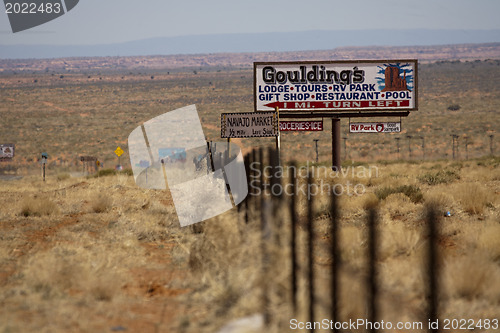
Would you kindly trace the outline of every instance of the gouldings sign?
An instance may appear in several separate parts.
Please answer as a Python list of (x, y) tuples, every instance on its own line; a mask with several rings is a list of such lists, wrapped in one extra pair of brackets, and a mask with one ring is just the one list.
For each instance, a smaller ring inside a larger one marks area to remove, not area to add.
[(417, 110), (417, 60), (384, 60), (382, 61), (338, 61), (316, 62), (294, 62), (254, 63), (254, 95), (256, 111), (267, 111), (274, 110), (277, 106), (280, 110), (301, 111), (327, 110), (332, 111), (357, 110)]

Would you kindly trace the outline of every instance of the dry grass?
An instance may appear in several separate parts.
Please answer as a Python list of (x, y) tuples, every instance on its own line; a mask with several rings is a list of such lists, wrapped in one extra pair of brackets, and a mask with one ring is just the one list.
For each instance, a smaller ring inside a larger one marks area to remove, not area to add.
[(383, 202), (381, 206), (382, 208), (382, 212), (389, 214), (391, 220), (395, 219), (399, 219), (406, 218), (417, 210), (417, 205), (406, 195), (402, 193), (395, 193), (387, 196)]
[[(6, 125), (13, 128), (6, 140), (18, 143), (16, 162), (24, 179), (8, 182), (0, 180), (0, 332), (105, 332), (122, 327), (131, 332), (215, 332), (228, 321), (268, 310), (273, 324), (266, 332), (286, 332), (291, 317), (307, 320), (307, 246), (305, 230), (306, 199), (300, 198), (298, 238), (300, 311), (291, 315), (289, 275), (289, 239), (287, 207), (273, 208), (284, 227), (273, 232), (263, 252), (259, 220), (260, 206), (251, 204), (249, 225), (243, 222), (243, 212), (230, 211), (193, 228), (179, 228), (171, 197), (164, 192), (139, 189), (127, 174), (117, 174), (111, 169), (101, 172), (101, 178), (71, 178), (82, 167), (76, 155), (97, 155), (109, 169), (117, 162), (113, 150), (119, 145), (126, 150), (126, 139), (131, 130), (143, 121), (196, 100), (205, 133), (209, 140), (219, 138), (219, 113), (230, 110), (251, 111), (251, 69), (207, 73), (155, 73), (155, 77), (112, 73), (104, 75), (107, 82), (77, 79), (72, 86), (51, 87), (55, 84), (49, 74), (40, 74), (39, 85), (13, 84), (0, 98)], [(340, 300), (341, 320), (366, 318), (366, 269), (367, 255), (366, 208), (379, 207), (381, 319), (394, 321), (421, 320), (426, 305), (424, 268), (427, 237), (421, 230), (423, 203), (435, 205), (452, 214), (439, 224), (441, 236), (439, 246), (443, 264), (442, 291), (439, 296), (442, 315), (451, 318), (490, 318), (498, 315), (500, 243), (500, 188), (499, 157), (490, 157), (456, 163), (450, 161), (398, 162), (394, 137), (401, 136), (401, 158), (407, 158), (406, 134), (426, 137), (426, 158), (448, 158), (451, 154), (450, 130), (466, 134), (470, 137), (469, 155), (477, 157), (488, 153), (488, 134), (498, 130), (500, 113), (491, 112), (499, 103), (498, 85), (487, 83), (470, 89), (463, 77), (497, 77), (498, 66), (485, 63), (435, 64), (422, 66), (420, 110), (406, 119), (403, 131), (400, 135), (347, 135), (350, 174), (332, 179), (317, 178), (328, 184), (361, 184), (366, 191), (362, 196), (340, 196), (341, 295)], [(329, 199), (325, 194), (315, 197), (317, 292), (317, 317), (329, 317)], [(326, 165), (331, 152), (330, 122), (325, 122), (325, 131), (321, 133), (287, 134), (282, 136), (283, 161), (293, 158), (303, 161), (314, 158), (312, 139), (319, 138), (320, 165)], [(34, 152), (43, 144), (53, 145), (46, 183), (41, 182)], [(270, 143), (268, 139), (241, 139), (243, 150)], [(421, 147), (413, 140), (412, 147), (414, 160), (423, 158)], [(460, 104), (460, 110), (450, 113), (445, 110), (450, 104)], [(382, 156), (389, 161), (368, 164), (360, 161), (372, 161)], [(361, 171), (372, 166), (377, 173), (365, 175)], [(48, 128), (35, 136), (25, 135), (39, 128)], [(262, 298), (265, 291), (269, 305), (264, 309)], [(342, 132), (348, 134), (347, 123), (342, 122)], [(19, 79), (33, 82), (27, 74)], [(268, 261), (263, 261), (263, 253), (267, 253)], [(99, 112), (105, 104), (107, 113)], [(454, 126), (440, 127), (453, 122)]]
[(463, 208), (467, 213), (474, 214), (482, 214), (489, 203), (491, 203), (490, 195), (489, 195), (487, 190), (482, 186), (476, 183), (466, 183), (459, 186), (454, 193), (454, 195), (460, 202)]
[(498, 292), (492, 288), (500, 277), (492, 262), (480, 254), (472, 252), (467, 254), (462, 257), (447, 261), (444, 267), (444, 271), (442, 283), (445, 293), (448, 297), (457, 298), (464, 298), (468, 300), (483, 298), (488, 295), (491, 291)]
[(24, 282), (31, 292), (38, 294), (44, 299), (61, 298), (67, 297), (68, 293), (80, 294), (84, 297), (90, 297), (90, 301), (111, 301), (126, 281), (122, 253), (110, 258), (108, 250), (101, 245), (95, 246), (91, 249), (84, 249), (77, 244), (56, 247), (46, 252), (42, 252), (32, 256), (23, 270)]
[(50, 200), (44, 197), (28, 197), (22, 200), (20, 214), (25, 217), (34, 216), (50, 215), (57, 214), (59, 210), (58, 206)]
[(442, 211), (450, 211), (454, 207), (455, 203), (452, 195), (444, 190), (446, 189), (439, 189), (437, 190), (433, 189), (426, 193), (424, 197), (424, 200), (426, 204), (433, 206), (437, 208)]
[(500, 262), (500, 223), (491, 221), (486, 223), (483, 229), (479, 233), (477, 241), (477, 245), (480, 250), (484, 251), (488, 257), (490, 257), (492, 261), (496, 262)]
[(413, 254), (417, 249), (421, 241), (421, 235), (419, 231), (406, 227), (400, 223), (395, 223), (386, 229), (386, 226), (382, 227), (380, 231), (381, 239), (381, 245), (378, 254), (382, 260), (391, 257), (405, 256), (407, 257)]
[(108, 211), (112, 206), (112, 198), (106, 195), (100, 194), (93, 198), (90, 204), (91, 206), (92, 211), (96, 213), (102, 213)]
[[(289, 229), (285, 228), (289, 219), (286, 206), (270, 208), (269, 213), (277, 212), (276, 220), (284, 222), (282, 229), (273, 229), (262, 253), (259, 203), (252, 202), (249, 213), (253, 223), (243, 223), (244, 213), (233, 210), (193, 228), (179, 228), (171, 198), (162, 191), (142, 190), (134, 185), (131, 176), (114, 175), (101, 178), (50, 180), (43, 186), (44, 197), (36, 193), (22, 194), (41, 183), (33, 179), (19, 180), (16, 186), (6, 184), (10, 194), (1, 196), (4, 202), (13, 202), (16, 197), (24, 198), (30, 213), (25, 218), (6, 212), (1, 250), (3, 271), (8, 272), (15, 267), (0, 290), (0, 301), (9, 306), (0, 311), (1, 330), (14, 329), (30, 332), (41, 326), (56, 332), (77, 328), (81, 331), (102, 331), (120, 325), (136, 331), (147, 331), (150, 325), (169, 331), (187, 332), (215, 331), (231, 320), (263, 312), (262, 292), (266, 291), (272, 322), (269, 332), (283, 332), (291, 316), (289, 273)], [(341, 273), (342, 291), (340, 302), (342, 320), (363, 318), (366, 310), (366, 293), (364, 285), (367, 261), (366, 207), (379, 206), (379, 232), (380, 304), (384, 319), (416, 321), (425, 304), (425, 260), (426, 236), (421, 229), (423, 204), (413, 202), (406, 193), (392, 193), (380, 200), (374, 193), (389, 186), (396, 179), (395, 188), (419, 183), (419, 168), (412, 165), (380, 165), (379, 175), (363, 183), (368, 192), (359, 196), (341, 196), (338, 201), (342, 211), (340, 226)], [(470, 214), (464, 197), (472, 188), (475, 193), (488, 193), (486, 187), (470, 180), (484, 175), (478, 171), (461, 184), (462, 178), (452, 184), (420, 185), (423, 201), (453, 211), (453, 216), (442, 221), (440, 231), (444, 240), (440, 247), (444, 261), (441, 298), (442, 306), (460, 313), (463, 302), (468, 302), (486, 316), (497, 306), (499, 271), (497, 264), (500, 257), (498, 201), (492, 196), (481, 200), (482, 215)], [(330, 227), (328, 195), (320, 195), (314, 199), (317, 212), (315, 216), (318, 315), (328, 317), (329, 260), (328, 233)], [(299, 311), (296, 318), (307, 319), (307, 295), (306, 272), (307, 244), (304, 221), (306, 200), (301, 197), (297, 240), (299, 261)], [(22, 324), (19, 316), (16, 307), (33, 314), (33, 324)], [(161, 319), (163, 304), (177, 304), (168, 310), (172, 315), (168, 322)], [(49, 324), (42, 316), (50, 309), (54, 324)], [(489, 179), (488, 188), (499, 187), (498, 181)], [(139, 312), (140, 304), (152, 304), (151, 308)], [(15, 208), (21, 213), (24, 204), (22, 200)], [(17, 218), (27, 222), (19, 230)], [(262, 261), (263, 253), (267, 253), (268, 261)], [(334, 179), (344, 185), (347, 179)], [(40, 207), (52, 207), (47, 213)], [(486, 172), (490, 166), (479, 166)]]

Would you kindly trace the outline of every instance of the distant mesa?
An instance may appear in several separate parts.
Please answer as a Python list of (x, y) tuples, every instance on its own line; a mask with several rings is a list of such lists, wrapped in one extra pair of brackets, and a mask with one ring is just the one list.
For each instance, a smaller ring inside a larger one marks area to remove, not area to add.
[(398, 67), (394, 66), (388, 66), (385, 70), (385, 87), (382, 91), (382, 92), (387, 91), (404, 91), (409, 90), (407, 87), (406, 76), (406, 72), (404, 73), (404, 77), (400, 77), (400, 70)]

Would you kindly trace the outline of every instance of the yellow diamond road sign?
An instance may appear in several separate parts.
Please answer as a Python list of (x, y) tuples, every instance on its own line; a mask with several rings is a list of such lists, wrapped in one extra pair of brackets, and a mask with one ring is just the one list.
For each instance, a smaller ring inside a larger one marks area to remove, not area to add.
[(116, 147), (118, 148), (114, 151), (117, 156), (120, 157), (124, 152), (120, 147)]

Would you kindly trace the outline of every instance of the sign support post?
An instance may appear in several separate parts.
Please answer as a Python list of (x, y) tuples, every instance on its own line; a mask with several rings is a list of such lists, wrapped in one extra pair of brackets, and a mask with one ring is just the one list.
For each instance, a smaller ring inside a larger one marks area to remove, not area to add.
[(45, 177), (46, 171), (45, 173), (46, 168), (47, 158), (48, 158), (48, 154), (44, 152), (44, 153), (41, 154), (42, 158), (41, 157), (42, 165), (42, 174), (43, 180), (45, 183)]
[(341, 155), (340, 151), (341, 147), (340, 123), (340, 119), (332, 117), (332, 169), (335, 171), (340, 171), (341, 165)]
[(320, 162), (319, 161), (318, 145), (318, 143), (319, 139), (314, 139), (313, 141), (315, 142), (315, 146), (316, 158), (316, 163)]
[(277, 128), (276, 130), (277, 134), (276, 139), (276, 148), (278, 156), (278, 166), (282, 165), (281, 164), (280, 151), (281, 145), (280, 134), (280, 130), (279, 111), (279, 107), (277, 107), (275, 108), (276, 114), (276, 120), (277, 118), (276, 124)]
[(118, 146), (114, 152), (115, 152), (115, 153), (118, 157), (118, 163), (117, 168), (120, 172), (122, 170), (121, 161), (121, 155), (125, 152), (121, 149), (122, 148)]

